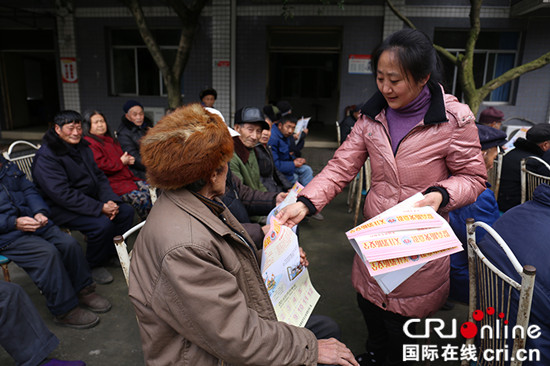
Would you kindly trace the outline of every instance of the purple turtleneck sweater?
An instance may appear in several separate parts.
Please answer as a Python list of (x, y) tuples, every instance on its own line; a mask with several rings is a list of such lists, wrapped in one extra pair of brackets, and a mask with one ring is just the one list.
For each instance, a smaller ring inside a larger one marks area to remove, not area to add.
[(400, 142), (408, 133), (416, 125), (423, 119), (430, 106), (431, 94), (426, 84), (417, 97), (405, 107), (398, 109), (393, 109), (387, 106), (386, 115), (392, 144), (392, 148), (394, 155)]

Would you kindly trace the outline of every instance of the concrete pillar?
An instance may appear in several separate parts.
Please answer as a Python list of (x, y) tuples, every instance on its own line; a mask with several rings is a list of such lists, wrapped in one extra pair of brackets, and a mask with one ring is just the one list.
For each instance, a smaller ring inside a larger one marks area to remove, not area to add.
[[(395, 15), (386, 3), (384, 6), (384, 18), (383, 35), (383, 39), (386, 39), (388, 36), (397, 31), (403, 29), (404, 25), (403, 21), (401, 20)], [(397, 9), (402, 12), (404, 11), (406, 6), (405, 4), (405, 0), (393, 0), (392, 2)]]
[[(61, 63), (59, 67), (63, 69), (68, 64), (62, 60), (69, 61), (67, 58), (77, 58), (76, 47), (76, 41), (74, 19), (75, 19), (74, 12), (72, 8), (66, 4), (61, 5), (61, 1), (56, 1), (57, 16), (56, 20), (57, 24), (59, 55)], [(75, 110), (80, 112), (80, 105), (79, 84), (78, 80), (75, 82), (62, 82), (62, 109), (68, 109)], [(72, 66), (76, 76), (78, 77), (77, 61)]]
[(232, 125), (233, 112), (231, 106), (232, 94), (232, 85), (233, 81), (231, 75), (232, 63), (235, 61), (231, 59), (231, 12), (232, 8), (230, 0), (213, 0), (212, 3), (212, 55), (213, 59), (212, 72), (213, 87), (217, 92), (217, 98), (215, 106), (223, 115), (227, 124)]

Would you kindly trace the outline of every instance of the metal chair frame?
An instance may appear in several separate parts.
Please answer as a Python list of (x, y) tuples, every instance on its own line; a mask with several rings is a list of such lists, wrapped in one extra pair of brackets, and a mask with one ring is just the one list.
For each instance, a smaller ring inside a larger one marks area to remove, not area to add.
[[(18, 140), (11, 143), (7, 151), (3, 152), (4, 158), (9, 161), (15, 162), (21, 171), (23, 171), (26, 175), (28, 180), (33, 181), (31, 169), (34, 157), (36, 152), (40, 147), (40, 145), (36, 145), (27, 141), (22, 140)], [(19, 145), (26, 145), (35, 151), (28, 153), (26, 149), (22, 155), (13, 157), (11, 156), (14, 152), (14, 148)]]
[[(519, 325), (526, 329), (529, 323), (529, 319), (535, 280), (536, 268), (530, 265), (522, 266), (500, 235), (491, 227), (485, 223), (468, 219), (466, 223), (467, 227), (469, 271), (470, 286), (469, 291), (469, 321), (474, 323), (473, 312), (477, 309), (485, 309), (492, 306), (495, 310), (495, 316), (484, 316), (480, 326), (488, 325), (495, 329), (498, 325), (502, 333), (503, 321), (497, 322), (498, 316), (501, 312), (508, 316), (510, 308), (512, 291), (519, 291), (518, 311), (515, 325)], [(491, 235), (503, 250), (517, 272), (521, 277), (521, 284), (517, 282), (504, 273), (488, 260), (476, 242), (475, 230), (479, 226), (487, 231), (487, 235)], [(485, 349), (504, 349), (507, 339), (480, 339), (480, 348), (477, 355), (478, 359), (476, 365), (504, 365), (504, 359), (497, 363), (479, 360)], [(522, 362), (515, 357), (518, 351), (525, 348), (526, 338), (521, 336), (516, 328), (511, 356), (515, 360), (510, 363), (510, 366), (521, 366)], [(471, 338), (466, 341), (466, 345), (474, 343), (475, 338)], [(463, 360), (462, 366), (469, 365), (469, 360)]]
[(521, 160), (521, 203), (525, 202), (532, 199), (533, 193), (536, 187), (542, 183), (550, 184), (550, 176), (541, 175), (532, 171), (528, 169), (527, 164), (527, 160), (534, 160), (546, 167), (550, 172), (550, 165), (540, 158), (535, 156), (531, 156)]
[(336, 123), (337, 140), (337, 143), (339, 147), (341, 144), (341, 134), (339, 121), (334, 122)]
[(134, 233), (139, 230), (145, 225), (146, 221), (142, 221), (131, 228), (122, 235), (118, 235), (113, 238), (113, 240), (117, 253), (123, 272), (127, 285), (129, 284), (129, 272), (131, 253), (128, 252), (127, 247), (126, 240)]
[(502, 164), (504, 153), (500, 151), (496, 158), (494, 161), (493, 166), (487, 173), (488, 177), (487, 180), (491, 186), (491, 189), (494, 193), (496, 199), (498, 196), (500, 185), (500, 181), (502, 169)]

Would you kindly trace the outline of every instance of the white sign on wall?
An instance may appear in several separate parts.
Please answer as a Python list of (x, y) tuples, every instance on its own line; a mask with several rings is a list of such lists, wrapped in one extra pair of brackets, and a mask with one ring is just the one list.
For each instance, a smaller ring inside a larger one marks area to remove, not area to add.
[(371, 61), (371, 55), (366, 55), (350, 54), (348, 58), (348, 74), (372, 74)]

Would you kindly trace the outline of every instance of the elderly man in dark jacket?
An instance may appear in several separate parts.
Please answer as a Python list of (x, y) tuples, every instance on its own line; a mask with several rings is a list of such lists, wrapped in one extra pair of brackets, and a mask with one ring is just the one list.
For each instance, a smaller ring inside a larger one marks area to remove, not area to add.
[(279, 193), (275, 192), (264, 192), (253, 189), (243, 184), (241, 180), (237, 177), (228, 168), (225, 193), (222, 197), (223, 202), (234, 216), (241, 223), (256, 245), (259, 249), (263, 248), (263, 239), (269, 228), (269, 225), (262, 226), (261, 224), (251, 222), (250, 216), (257, 215), (268, 215), (273, 208), (282, 202), (287, 195), (286, 192)]
[(146, 180), (145, 168), (141, 161), (140, 146), (139, 141), (147, 132), (149, 128), (153, 126), (153, 124), (149, 119), (145, 117), (143, 106), (138, 102), (134, 100), (128, 100), (123, 107), (124, 114), (121, 119), (121, 122), (117, 129), (117, 138), (123, 150), (135, 158), (134, 164), (129, 166), (130, 170), (138, 177), (142, 180)]
[[(546, 151), (550, 151), (550, 124), (538, 124), (527, 131), (526, 138), (518, 138), (514, 144), (515, 148), (504, 156), (502, 167), (498, 200), (499, 209), (504, 212), (521, 203), (521, 160), (528, 157), (533, 156), (543, 158)], [(550, 175), (548, 169), (538, 162), (530, 161), (528, 164), (529, 169), (539, 174), (546, 176)]]
[(31, 182), (26, 179), (25, 175), (15, 164), (0, 157), (0, 238), (0, 253), (14, 262), (27, 272), (46, 298), (48, 308), (55, 317), (54, 321), (61, 325), (80, 329), (94, 327), (99, 321), (97, 315), (78, 306), (80, 305), (96, 312), (107, 312), (112, 305), (105, 299), (96, 293), (91, 274), (83, 252), (76, 240), (62, 231), (48, 218), (50, 210)]
[(73, 111), (62, 111), (54, 117), (55, 125), (44, 134), (43, 144), (36, 154), (32, 169), (33, 177), (39, 191), (51, 208), (51, 217), (58, 225), (82, 232), (87, 238), (86, 258), (92, 271), (93, 278), (98, 284), (112, 283), (113, 277), (104, 267), (116, 254), (112, 238), (127, 231), (132, 225), (134, 212), (131, 206), (123, 203), (120, 198), (113, 192), (105, 175), (97, 166), (87, 142), (82, 139), (81, 115)]

